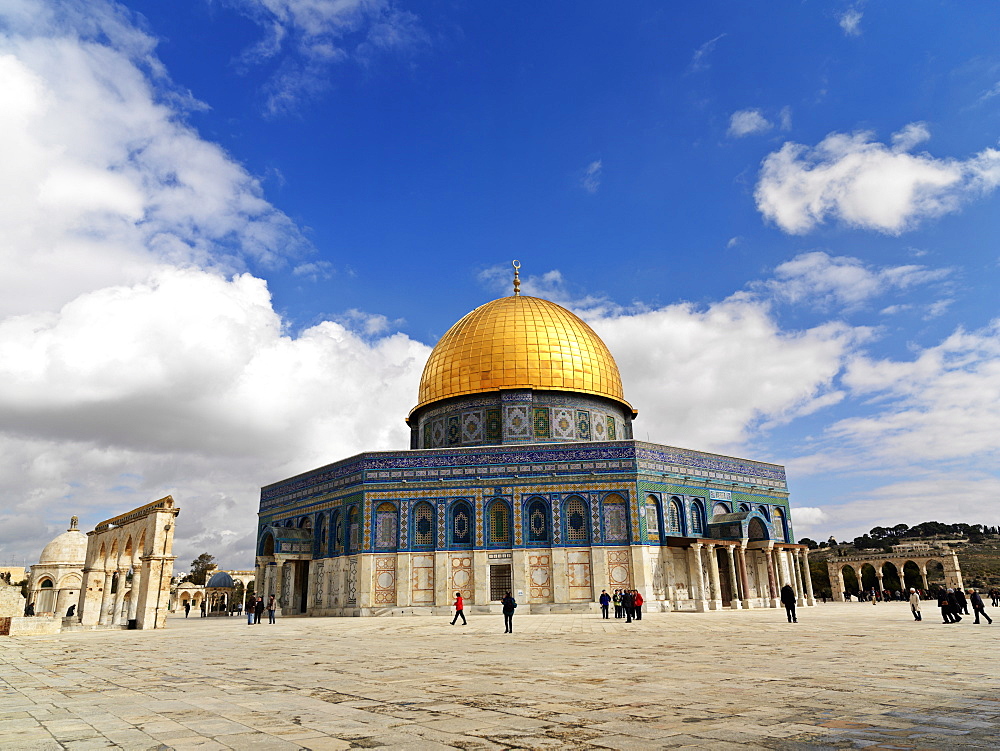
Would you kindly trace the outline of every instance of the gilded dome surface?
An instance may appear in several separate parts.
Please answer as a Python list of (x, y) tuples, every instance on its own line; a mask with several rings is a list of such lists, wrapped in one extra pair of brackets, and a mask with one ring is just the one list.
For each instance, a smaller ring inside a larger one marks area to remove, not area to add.
[(456, 396), (507, 389), (531, 389), (581, 392), (606, 397), (631, 408), (624, 399), (619, 370), (607, 346), (583, 320), (555, 303), (534, 297), (516, 295), (498, 299), (476, 308), (454, 324), (433, 349), (422, 374), (417, 409), (433, 402)]
[(39, 558), (39, 565), (54, 564), (71, 564), (84, 566), (86, 557), (87, 539), (86, 535), (76, 530), (70, 530), (59, 535), (44, 547)]

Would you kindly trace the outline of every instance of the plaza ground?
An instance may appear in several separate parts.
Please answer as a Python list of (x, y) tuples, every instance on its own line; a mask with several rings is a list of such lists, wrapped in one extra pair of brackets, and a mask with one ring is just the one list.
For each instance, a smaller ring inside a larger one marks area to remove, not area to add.
[(514, 616), (515, 634), (505, 636), (501, 616), (472, 616), (464, 627), (442, 618), (283, 618), (275, 625), (247, 626), (244, 618), (169, 618), (167, 630), (74, 633), (0, 639), (0, 749), (169, 749), (524, 748), (945, 748), (995, 748), (1000, 742), (1000, 624), (974, 626), (971, 618), (946, 627), (928, 602), (923, 623), (914, 623), (905, 604), (833, 603), (800, 610), (799, 624), (788, 624), (779, 610), (686, 614), (651, 614), (634, 624), (587, 615)]

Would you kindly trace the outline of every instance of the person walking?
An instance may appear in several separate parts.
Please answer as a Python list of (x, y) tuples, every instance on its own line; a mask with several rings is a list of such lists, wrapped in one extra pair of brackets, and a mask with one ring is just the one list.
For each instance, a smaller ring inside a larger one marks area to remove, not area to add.
[(248, 625), (253, 625), (255, 617), (255, 612), (256, 598), (251, 595), (249, 595), (246, 600), (245, 609), (247, 616), (247, 621)]
[(990, 625), (992, 624), (992, 618), (985, 612), (984, 605), (981, 595), (973, 588), (970, 592), (970, 597), (975, 619), (974, 624), (980, 624), (980, 615), (985, 618)]
[(787, 582), (780, 590), (780, 600), (785, 608), (787, 619), (789, 623), (797, 623), (796, 610), (796, 599), (795, 592)]
[(633, 598), (634, 620), (641, 620), (642, 616), (642, 611), (641, 609), (644, 602), (640, 592), (636, 590), (633, 590)]
[(262, 623), (262, 616), (265, 606), (262, 596), (257, 596), (254, 605), (254, 625)]
[(621, 590), (615, 590), (612, 600), (614, 605), (615, 613), (615, 618), (620, 620), (623, 616), (622, 607), (622, 594)]
[(456, 610), (455, 615), (450, 625), (455, 625), (459, 617), (462, 617), (463, 625), (467, 625), (467, 621), (464, 612), (464, 600), (460, 592), (455, 592), (456, 598), (454, 605)]
[(602, 590), (599, 600), (603, 619), (609, 619), (609, 605), (611, 601), (611, 597), (607, 594), (606, 590)]
[(191, 607), (190, 601), (186, 600), (184, 603), (185, 618), (188, 618), (190, 613)]
[(921, 621), (922, 619), (920, 608), (920, 597), (915, 588), (910, 588), (909, 602), (913, 616), (916, 621)]
[(967, 598), (961, 588), (955, 588), (954, 593), (957, 605), (956, 613), (961, 614), (969, 615)]
[(508, 591), (502, 601), (502, 610), (504, 618), (505, 628), (505, 633), (512, 633), (512, 620), (514, 611), (518, 605), (512, 596), (511, 592)]
[(269, 624), (276, 624), (275, 615), (277, 606), (276, 602), (276, 598), (274, 594), (270, 594), (267, 605)]
[(994, 588), (990, 590), (989, 594), (991, 598), (993, 607), (997, 607), (1000, 606), (1000, 589)]
[(622, 599), (622, 605), (626, 620), (627, 623), (632, 623), (634, 612), (634, 603), (631, 590), (623, 590)]
[(200, 604), (200, 609), (201, 617), (207, 617), (207, 604), (206, 600), (202, 600)]

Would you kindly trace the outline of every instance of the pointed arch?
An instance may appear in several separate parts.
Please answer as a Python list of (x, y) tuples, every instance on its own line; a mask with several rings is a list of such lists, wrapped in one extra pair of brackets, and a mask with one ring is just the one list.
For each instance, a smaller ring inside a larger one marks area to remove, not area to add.
[(413, 507), (412, 540), (414, 548), (425, 550), (431, 550), (436, 547), (437, 529), (437, 522), (435, 510), (432, 504), (426, 501), (421, 501)]
[(511, 538), (511, 508), (504, 499), (495, 499), (489, 505), (487, 511), (488, 528), (487, 533), (487, 545), (491, 547), (510, 547), (512, 543)]
[(672, 496), (668, 502), (667, 511), (667, 535), (674, 536), (684, 536), (684, 528), (683, 524), (684, 520), (683, 507), (681, 499), (677, 496)]
[(602, 521), (604, 542), (628, 544), (630, 536), (630, 529), (627, 503), (623, 497), (615, 492), (602, 498)]
[(589, 518), (589, 510), (587, 502), (579, 496), (573, 495), (563, 503), (563, 518), (565, 529), (565, 541), (570, 544), (580, 545), (589, 544), (591, 540)]
[(653, 495), (649, 495), (646, 499), (645, 515), (646, 517), (646, 532), (647, 540), (655, 542), (660, 541), (662, 533), (662, 517), (659, 498)]
[(529, 501), (525, 517), (526, 537), (529, 543), (549, 544), (551, 540), (550, 506), (546, 499), (535, 497)]
[(702, 500), (696, 498), (691, 502), (690, 511), (690, 535), (703, 535), (705, 531), (705, 517), (704, 506)]
[(390, 502), (383, 502), (375, 509), (375, 546), (378, 551), (393, 551), (397, 549), (398, 533), (398, 511), (396, 505)]
[(730, 507), (727, 503), (723, 502), (714, 502), (712, 509), (712, 517), (730, 514), (731, 512)]
[(466, 500), (458, 500), (452, 504), (449, 516), (449, 537), (452, 548), (471, 548), (474, 540), (474, 517), (471, 505)]
[(361, 541), (361, 535), (360, 512), (358, 506), (355, 504), (349, 507), (347, 519), (347, 553), (356, 553), (360, 551)]
[(755, 517), (750, 520), (748, 527), (748, 540), (765, 540), (770, 538), (766, 527), (764, 523), (760, 518)]
[(334, 509), (331, 518), (331, 530), (330, 530), (332, 545), (332, 551), (334, 555), (341, 555), (344, 553), (346, 538), (343, 521), (343, 513), (341, 509)]
[(781, 542), (788, 542), (788, 533), (787, 518), (783, 509), (776, 506), (774, 509), (773, 528), (776, 539)]

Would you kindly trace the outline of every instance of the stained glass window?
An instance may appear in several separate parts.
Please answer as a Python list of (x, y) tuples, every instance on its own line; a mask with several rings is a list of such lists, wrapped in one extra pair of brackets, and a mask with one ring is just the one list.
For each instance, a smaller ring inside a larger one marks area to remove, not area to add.
[(646, 513), (647, 539), (651, 541), (659, 541), (660, 537), (659, 531), (660, 521), (659, 506), (656, 498), (651, 496), (646, 501)]
[(703, 534), (704, 530), (703, 515), (702, 507), (700, 502), (696, 500), (691, 504), (691, 526), (692, 534)]
[(424, 502), (420, 502), (416, 507), (414, 511), (414, 529), (413, 540), (416, 547), (427, 548), (434, 548), (436, 527), (434, 509), (430, 503)]
[(379, 505), (376, 510), (376, 548), (380, 550), (392, 550), (396, 548), (398, 515), (395, 505), (387, 502)]
[(783, 510), (779, 507), (774, 507), (774, 529), (779, 541), (786, 542), (788, 537), (785, 514)]
[(589, 539), (587, 517), (587, 508), (581, 498), (574, 497), (567, 502), (565, 508), (566, 531), (567, 541), (572, 542), (585, 542)]
[(349, 552), (357, 552), (360, 547), (360, 535), (359, 512), (357, 506), (352, 506), (349, 512), (348, 519), (348, 527), (349, 539), (348, 544)]
[(341, 513), (338, 509), (333, 515), (333, 522), (332, 526), (333, 530), (333, 536), (334, 554), (340, 554), (343, 552), (344, 540), (343, 527)]
[(627, 504), (621, 496), (614, 495), (606, 498), (603, 503), (603, 516), (605, 540), (609, 542), (628, 542), (628, 534)]
[(471, 511), (468, 505), (462, 502), (455, 505), (453, 512), (452, 523), (452, 542), (456, 544), (471, 544), (472, 540), (472, 522)]
[(676, 497), (672, 497), (668, 506), (667, 531), (669, 535), (678, 536), (682, 535), (681, 523), (682, 515), (680, 499)]
[(528, 538), (530, 542), (548, 542), (549, 538), (548, 512), (547, 505), (542, 499), (536, 499), (530, 505), (528, 511)]
[(489, 528), (491, 544), (510, 544), (510, 530), (509, 515), (507, 507), (503, 502), (497, 501), (490, 506), (490, 524)]

